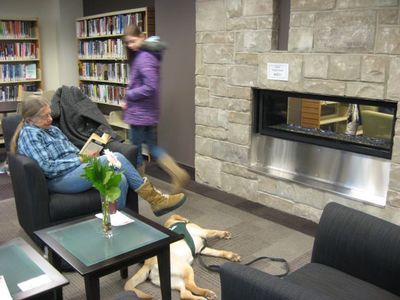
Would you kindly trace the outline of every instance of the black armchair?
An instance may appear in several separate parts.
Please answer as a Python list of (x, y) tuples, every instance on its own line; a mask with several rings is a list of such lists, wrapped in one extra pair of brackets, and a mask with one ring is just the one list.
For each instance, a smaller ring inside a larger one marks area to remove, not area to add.
[(220, 275), (222, 300), (250, 299), (254, 300), (277, 299), (281, 300), (292, 299), (310, 300), (315, 299), (334, 299), (369, 300), (400, 299), (400, 286), (397, 281), (400, 276), (400, 227), (388, 222), (362, 212), (334, 203), (329, 203), (325, 208), (321, 217), (314, 243), (311, 262), (298, 270), (281, 279), (249, 267), (232, 263), (227, 263), (222, 266)]
[[(21, 115), (12, 115), (4, 118), (2, 122), (3, 131), (8, 160), (8, 164), (14, 193), (18, 219), (21, 226), (30, 237), (40, 246), (42, 246), (41, 241), (35, 236), (34, 231), (53, 225), (70, 220), (74, 218), (99, 212), (101, 209), (101, 202), (99, 193), (95, 189), (91, 189), (82, 193), (72, 194), (50, 193), (48, 192), (46, 179), (42, 171), (35, 161), (23, 155), (15, 154), (9, 152), (10, 142), (17, 126), (21, 119)], [(112, 151), (119, 152), (126, 156), (131, 162), (135, 162), (137, 150), (134, 146), (117, 142), (112, 142), (106, 145)], [(126, 203), (126, 206), (138, 213), (138, 196), (133, 190), (129, 190)]]

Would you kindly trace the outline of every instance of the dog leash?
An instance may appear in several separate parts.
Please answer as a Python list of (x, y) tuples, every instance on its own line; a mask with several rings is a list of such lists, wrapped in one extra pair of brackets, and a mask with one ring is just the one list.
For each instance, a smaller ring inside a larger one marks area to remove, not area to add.
[[(273, 276), (279, 277), (283, 277), (287, 275), (290, 271), (290, 267), (288, 262), (284, 258), (270, 257), (266, 256), (262, 256), (257, 258), (256, 258), (249, 262), (244, 264), (244, 265), (249, 266), (254, 263), (260, 260), (266, 259), (273, 262), (279, 262), (283, 264), (285, 270), (283, 273), (275, 275)], [(220, 271), (220, 266), (218, 265), (209, 265), (205, 264), (201, 255), (198, 255), (197, 257), (200, 264), (202, 266), (209, 271), (219, 273)], [(207, 242), (205, 241), (204, 245), (200, 251), (199, 254), (207, 247)]]

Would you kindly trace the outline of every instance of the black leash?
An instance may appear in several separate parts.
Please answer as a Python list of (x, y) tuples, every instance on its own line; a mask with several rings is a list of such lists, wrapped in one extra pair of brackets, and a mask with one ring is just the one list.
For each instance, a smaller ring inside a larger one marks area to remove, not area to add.
[[(283, 258), (270, 257), (266, 256), (261, 256), (249, 262), (244, 264), (244, 265), (248, 266), (260, 260), (265, 259), (266, 259), (273, 262), (279, 262), (283, 264), (285, 269), (284, 273), (279, 274), (274, 276), (280, 277), (284, 277), (285, 276), (290, 272), (290, 268), (288, 262)], [(208, 265), (204, 263), (203, 258), (199, 255), (197, 257), (200, 264), (201, 265), (206, 269), (212, 272), (216, 272), (219, 273), (220, 271), (220, 266), (218, 265)], [(199, 254), (207, 247), (206, 241), (205, 240), (205, 244), (202, 249), (201, 249)]]

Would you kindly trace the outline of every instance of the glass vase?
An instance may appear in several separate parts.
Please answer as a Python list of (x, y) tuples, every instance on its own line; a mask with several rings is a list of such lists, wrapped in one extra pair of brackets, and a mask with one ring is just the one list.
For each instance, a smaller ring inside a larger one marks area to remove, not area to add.
[(110, 213), (110, 209), (109, 205), (110, 203), (106, 197), (102, 196), (101, 195), (102, 212), (103, 216), (102, 221), (102, 227), (104, 236), (108, 239), (113, 237), (111, 222)]

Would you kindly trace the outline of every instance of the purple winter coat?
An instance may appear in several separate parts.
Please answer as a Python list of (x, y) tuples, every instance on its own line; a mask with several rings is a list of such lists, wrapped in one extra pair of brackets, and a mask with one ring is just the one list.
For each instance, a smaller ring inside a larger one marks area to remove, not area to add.
[(126, 89), (126, 95), (125, 97), (127, 105), (124, 115), (124, 121), (128, 124), (133, 125), (150, 126), (159, 124), (159, 117), (160, 105), (159, 101), (160, 77), (161, 52), (155, 52), (144, 50), (139, 50), (131, 64), (130, 69), (129, 83)]

